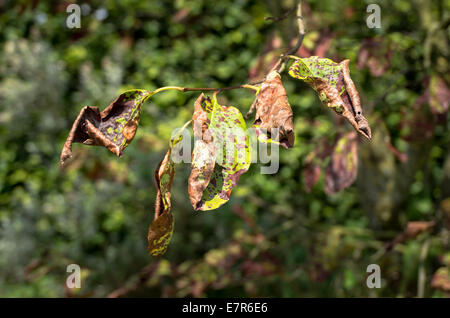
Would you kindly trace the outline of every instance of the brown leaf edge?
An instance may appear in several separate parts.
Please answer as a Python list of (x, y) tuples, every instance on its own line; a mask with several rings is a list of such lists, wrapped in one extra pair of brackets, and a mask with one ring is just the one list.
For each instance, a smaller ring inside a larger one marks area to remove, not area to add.
[(192, 118), (193, 122), (194, 140), (194, 148), (192, 156), (191, 173), (188, 182), (188, 192), (191, 203), (194, 209), (199, 209), (202, 203), (201, 201), (204, 190), (207, 188), (214, 170), (216, 158), (216, 151), (211, 133), (208, 128), (209, 128), (210, 121), (208, 118), (207, 113), (203, 108), (202, 104), (206, 101), (212, 101), (202, 93), (196, 100), (194, 111)]
[[(119, 157), (121, 156), (123, 151), (133, 139), (136, 133), (138, 126), (141, 105), (152, 93), (144, 90), (131, 90), (123, 93), (101, 112), (98, 107), (92, 106), (84, 106), (81, 110), (73, 124), (62, 150), (60, 160), (60, 166), (64, 167), (67, 162), (72, 156), (72, 143), (81, 143), (86, 145), (99, 146), (103, 146)], [(128, 115), (129, 118), (124, 120), (127, 123), (117, 132), (108, 133), (107, 128), (115, 125), (115, 128), (122, 124), (118, 121), (121, 115), (124, 116)], [(110, 134), (118, 139), (111, 138)]]
[[(286, 91), (282, 83), (280, 74), (274, 70), (267, 75), (266, 79), (261, 85), (260, 90), (255, 100), (254, 105), (256, 109), (256, 115), (254, 123), (254, 127), (258, 130), (257, 133), (267, 134), (267, 138), (271, 139), (275, 137), (283, 147), (287, 149), (293, 147), (295, 137), (293, 123), (293, 113), (288, 101)], [(270, 135), (272, 127), (278, 129), (279, 136), (272, 136)]]

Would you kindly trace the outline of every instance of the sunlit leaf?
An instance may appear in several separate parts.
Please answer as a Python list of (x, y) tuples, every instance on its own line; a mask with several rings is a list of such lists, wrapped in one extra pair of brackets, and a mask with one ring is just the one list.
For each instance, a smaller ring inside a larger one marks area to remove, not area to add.
[(317, 92), (322, 103), (331, 108), (338, 114), (347, 119), (357, 131), (369, 139), (371, 138), (371, 131), (367, 121), (363, 115), (359, 95), (349, 73), (349, 60), (345, 60), (340, 63), (336, 63), (329, 59), (314, 56), (307, 58), (297, 58), (289, 69), (289, 73), (292, 77), (303, 80), (312, 86)]
[[(229, 200), (232, 190), (237, 184), (239, 177), (249, 169), (251, 158), (251, 152), (246, 124), (240, 111), (236, 108), (232, 106), (223, 106), (218, 103), (215, 97), (212, 102), (209, 98), (200, 95), (193, 119), (200, 117), (203, 128), (208, 128), (208, 132), (204, 133), (200, 142), (196, 141), (193, 156), (192, 171), (189, 180), (189, 193), (192, 205), (197, 210), (212, 210), (218, 208)], [(209, 146), (211, 138), (214, 146), (214, 150)], [(213, 159), (215, 159), (215, 165), (211, 164)], [(201, 105), (202, 111), (199, 110), (198, 105)]]
[(118, 156), (121, 156), (123, 151), (133, 139), (136, 133), (140, 116), (141, 106), (151, 92), (143, 90), (131, 90), (122, 94), (107, 107), (103, 111), (99, 111), (98, 107), (86, 106), (81, 110), (73, 125), (62, 150), (60, 163), (63, 166), (68, 159), (72, 157), (72, 143), (81, 143), (96, 146), (104, 146)]

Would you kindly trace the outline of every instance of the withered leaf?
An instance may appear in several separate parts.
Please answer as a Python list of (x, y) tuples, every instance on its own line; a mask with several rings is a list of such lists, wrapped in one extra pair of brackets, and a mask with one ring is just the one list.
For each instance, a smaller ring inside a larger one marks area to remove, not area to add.
[(175, 172), (175, 163), (171, 157), (172, 150), (182, 139), (182, 132), (188, 123), (187, 123), (171, 140), (169, 149), (164, 158), (159, 164), (155, 171), (155, 178), (157, 189), (157, 194), (156, 198), (154, 219), (149, 228), (148, 233), (148, 251), (153, 256), (160, 256), (164, 254), (167, 249), (173, 234), (174, 224), (174, 218), (171, 209), (171, 195), (170, 191)]
[(322, 103), (331, 108), (338, 114), (346, 118), (357, 131), (369, 139), (371, 138), (371, 131), (367, 120), (363, 115), (359, 95), (349, 73), (349, 59), (345, 60), (340, 63), (336, 63), (329, 59), (314, 56), (307, 58), (297, 58), (289, 69), (289, 73), (292, 77), (303, 80), (313, 87), (317, 92)]
[(214, 169), (216, 159), (215, 154), (216, 154), (215, 147), (213, 143), (211, 133), (208, 128), (210, 123), (207, 112), (203, 109), (212, 109), (211, 100), (202, 93), (195, 102), (195, 106), (194, 113), (192, 117), (193, 121), (193, 128), (195, 141), (192, 159), (192, 168), (188, 183), (188, 191), (191, 203), (195, 209), (198, 205), (202, 205), (201, 199), (204, 191), (208, 185)]
[(358, 150), (357, 135), (354, 131), (342, 135), (338, 135), (334, 143), (331, 147), (326, 140), (320, 143), (318, 148), (307, 156), (303, 172), (304, 183), (307, 191), (310, 192), (312, 187), (318, 182), (322, 171), (322, 167), (329, 157), (329, 160), (324, 169), (325, 179), (324, 191), (329, 195), (340, 191), (350, 186), (356, 180), (358, 164)]
[[(197, 101), (193, 119), (198, 121), (194, 126), (194, 132), (197, 138), (194, 145), (192, 168), (188, 188), (190, 199), (194, 209), (203, 211), (216, 209), (228, 201), (232, 190), (237, 184), (239, 177), (249, 169), (251, 158), (251, 152), (246, 124), (240, 111), (232, 106), (223, 106), (218, 103), (216, 97), (212, 100), (201, 95)], [(198, 137), (201, 132), (201, 138)]]
[[(254, 123), (254, 127), (256, 128), (258, 137), (261, 141), (260, 135), (266, 134), (265, 141), (269, 138), (277, 140), (284, 148), (291, 148), (294, 144), (293, 115), (292, 110), (288, 102), (287, 95), (281, 80), (280, 74), (276, 71), (272, 71), (267, 76), (261, 87), (254, 104), (256, 108), (256, 117)], [(271, 134), (273, 127), (278, 135), (274, 136), (268, 134)]]
[(141, 106), (151, 92), (144, 90), (130, 90), (122, 94), (107, 107), (103, 111), (99, 111), (98, 107), (86, 106), (81, 110), (73, 125), (62, 150), (60, 163), (62, 167), (68, 159), (72, 157), (72, 143), (81, 143), (96, 146), (104, 146), (116, 155), (121, 156), (123, 151), (134, 138), (138, 125), (141, 110)]

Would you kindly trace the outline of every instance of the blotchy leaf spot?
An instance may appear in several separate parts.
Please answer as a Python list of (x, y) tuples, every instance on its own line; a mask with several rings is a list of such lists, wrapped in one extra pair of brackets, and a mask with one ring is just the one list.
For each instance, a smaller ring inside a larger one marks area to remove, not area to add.
[(355, 129), (357, 131), (369, 139), (371, 138), (371, 130), (367, 121), (363, 114), (359, 95), (349, 73), (349, 60), (345, 60), (340, 63), (335, 63), (331, 59), (314, 57), (297, 59), (289, 69), (289, 73), (292, 77), (303, 80), (312, 86), (317, 92), (322, 103), (328, 107), (332, 108), (337, 114), (346, 118)]
[(197, 139), (194, 145), (192, 169), (189, 181), (189, 196), (194, 209), (203, 211), (216, 209), (228, 201), (232, 190), (237, 184), (239, 177), (249, 169), (251, 157), (251, 152), (246, 124), (240, 111), (236, 107), (219, 105), (215, 97), (212, 102), (201, 94), (196, 103), (193, 119), (198, 121), (194, 125), (194, 134)]
[(97, 107), (86, 106), (81, 110), (74, 123), (62, 150), (60, 163), (62, 167), (68, 159), (72, 157), (72, 143), (80, 143), (96, 146), (104, 146), (118, 156), (121, 156), (123, 151), (134, 138), (138, 125), (142, 104), (151, 93), (151, 92), (143, 90), (131, 90), (122, 94), (106, 108), (101, 113)]

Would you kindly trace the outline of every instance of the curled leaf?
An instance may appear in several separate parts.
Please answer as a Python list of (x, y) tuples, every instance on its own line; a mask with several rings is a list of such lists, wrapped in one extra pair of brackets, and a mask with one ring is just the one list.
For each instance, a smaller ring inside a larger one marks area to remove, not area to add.
[[(240, 111), (232, 106), (221, 106), (214, 97), (213, 101), (201, 95), (197, 101), (193, 119), (199, 122), (194, 124), (194, 133), (199, 139), (195, 141), (193, 154), (192, 167), (188, 189), (191, 202), (195, 210), (203, 211), (216, 209), (228, 201), (232, 190), (237, 184), (239, 177), (249, 169), (251, 158), (251, 152), (246, 124)], [(199, 138), (200, 131), (203, 135)]]
[(172, 148), (183, 139), (181, 134), (183, 130), (189, 122), (188, 122), (170, 142), (170, 146), (163, 160), (159, 164), (155, 171), (155, 178), (157, 189), (157, 194), (156, 198), (154, 219), (149, 228), (148, 233), (148, 251), (153, 256), (160, 256), (165, 253), (172, 237), (174, 226), (174, 218), (171, 209), (171, 195), (170, 191), (175, 172), (175, 163), (171, 158)]
[(122, 94), (107, 107), (103, 111), (99, 111), (98, 107), (86, 106), (81, 110), (73, 125), (62, 150), (60, 163), (62, 167), (68, 159), (72, 157), (72, 143), (81, 143), (96, 146), (104, 146), (116, 155), (121, 156), (123, 151), (134, 138), (138, 125), (142, 104), (152, 92), (141, 90), (131, 90)]
[(362, 113), (362, 109), (359, 95), (349, 73), (349, 59), (345, 60), (340, 63), (336, 63), (329, 59), (315, 56), (307, 58), (297, 58), (289, 69), (289, 73), (292, 77), (303, 80), (312, 86), (317, 92), (322, 103), (331, 108), (338, 114), (346, 118), (357, 131), (369, 139), (371, 138), (371, 131), (368, 122)]
[(211, 133), (208, 129), (210, 121), (208, 118), (208, 113), (203, 108), (211, 110), (213, 108), (206, 106), (208, 105), (212, 106), (210, 98), (205, 98), (204, 94), (202, 93), (195, 102), (195, 108), (193, 116), (193, 124), (194, 138), (195, 138), (192, 162), (191, 166), (192, 168), (188, 183), (188, 191), (191, 203), (195, 209), (197, 205), (202, 204), (201, 199), (204, 191), (208, 185), (214, 169), (216, 159), (215, 155), (216, 151), (212, 139)]
[[(280, 74), (276, 71), (272, 71), (267, 75), (266, 79), (261, 86), (260, 91), (255, 100), (256, 114), (254, 125), (257, 131), (258, 138), (261, 140), (260, 136), (265, 132), (267, 138), (273, 138), (279, 142), (284, 148), (291, 148), (294, 144), (293, 115), (292, 110), (288, 102), (286, 91), (281, 81)], [(273, 131), (277, 132), (278, 136), (267, 135)]]

